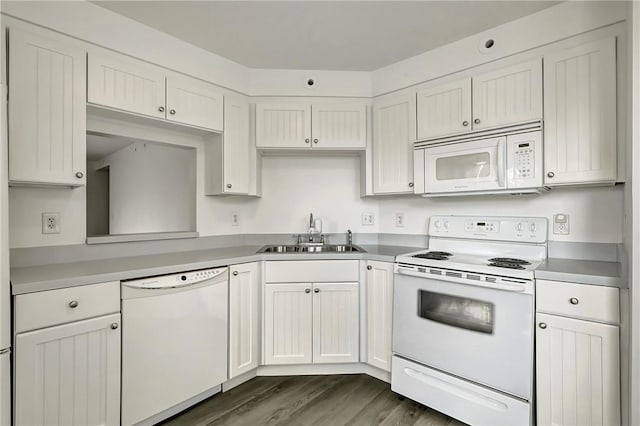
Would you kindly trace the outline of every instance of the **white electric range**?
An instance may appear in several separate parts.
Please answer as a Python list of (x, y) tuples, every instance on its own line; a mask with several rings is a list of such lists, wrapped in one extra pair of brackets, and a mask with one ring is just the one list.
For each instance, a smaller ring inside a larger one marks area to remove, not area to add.
[(396, 256), (394, 292), (392, 385), (394, 391), (467, 423), (475, 425), (530, 424), (532, 420), (533, 374), (534, 270), (547, 256), (547, 220), (542, 218), (435, 216), (429, 222), (429, 249)]

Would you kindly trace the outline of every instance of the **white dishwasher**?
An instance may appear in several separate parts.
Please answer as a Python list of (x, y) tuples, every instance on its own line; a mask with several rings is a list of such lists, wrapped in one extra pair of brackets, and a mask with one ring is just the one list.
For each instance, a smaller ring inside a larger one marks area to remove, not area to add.
[(227, 380), (228, 268), (224, 267), (122, 282), (122, 425), (130, 425), (142, 422), (152, 424), (181, 411), (186, 401), (203, 399), (218, 390), (217, 386)]

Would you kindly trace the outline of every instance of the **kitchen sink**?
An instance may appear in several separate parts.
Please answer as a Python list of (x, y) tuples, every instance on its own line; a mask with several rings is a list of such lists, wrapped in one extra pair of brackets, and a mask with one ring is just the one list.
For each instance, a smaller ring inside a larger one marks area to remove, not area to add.
[(302, 244), (300, 245), (268, 245), (261, 248), (257, 253), (279, 253), (283, 254), (290, 253), (363, 253), (366, 251), (360, 247), (355, 245), (336, 244), (310, 245)]

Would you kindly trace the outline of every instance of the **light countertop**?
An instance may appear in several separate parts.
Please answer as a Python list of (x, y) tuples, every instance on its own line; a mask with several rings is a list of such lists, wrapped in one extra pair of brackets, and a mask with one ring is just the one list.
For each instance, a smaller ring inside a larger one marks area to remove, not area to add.
[(373, 260), (393, 262), (396, 255), (417, 250), (413, 247), (374, 245), (360, 245), (367, 253), (324, 253), (256, 254), (262, 246), (242, 246), (170, 253), (96, 260), (16, 268), (11, 268), (11, 277), (12, 291), (13, 295), (105, 282), (139, 278), (151, 276), (178, 273), (188, 271), (265, 260)]
[(617, 262), (565, 259), (557, 258), (549, 258), (534, 271), (535, 278), (539, 279), (561, 281), (594, 285), (606, 286), (622, 288), (626, 288), (626, 283), (622, 278), (621, 264)]

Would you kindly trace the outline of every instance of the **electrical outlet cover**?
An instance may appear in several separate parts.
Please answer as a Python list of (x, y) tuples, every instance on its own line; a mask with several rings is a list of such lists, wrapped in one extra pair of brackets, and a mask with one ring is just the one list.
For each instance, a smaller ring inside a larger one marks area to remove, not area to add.
[(555, 214), (553, 217), (553, 234), (560, 235), (568, 235), (570, 232), (569, 214)]
[(60, 233), (60, 217), (59, 213), (51, 213), (44, 212), (42, 215), (42, 234), (56, 234)]
[(395, 214), (395, 226), (398, 227), (404, 227), (405, 225), (405, 218), (404, 213), (400, 212)]
[(231, 219), (231, 225), (235, 227), (240, 226), (240, 219), (241, 221), (240, 214), (237, 212), (232, 212)]
[(375, 214), (371, 212), (367, 212), (362, 214), (362, 225), (369, 226), (370, 226), (374, 225), (375, 221)]

